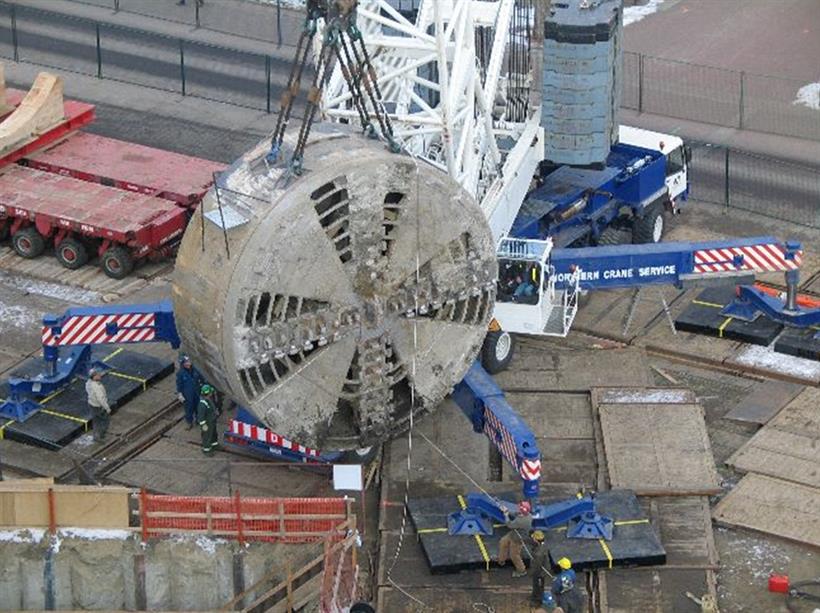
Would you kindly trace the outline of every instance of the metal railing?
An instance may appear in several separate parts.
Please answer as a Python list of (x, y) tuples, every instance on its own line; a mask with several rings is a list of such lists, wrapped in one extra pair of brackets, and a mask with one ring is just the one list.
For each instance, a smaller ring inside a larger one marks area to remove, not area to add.
[(690, 168), (691, 178), (691, 196), (698, 200), (722, 205), (728, 208), (739, 209), (809, 227), (820, 228), (820, 167), (798, 164), (731, 148), (703, 143), (691, 143), (693, 155)]
[(277, 97), (284, 86), (290, 62), (271, 55), (264, 55), (87, 19), (13, 3), (0, 2), (0, 58), (123, 82), (269, 112), (275, 110)]
[(723, 126), (815, 140), (820, 140), (820, 87), (815, 94), (810, 84), (811, 79), (801, 80), (755, 74), (626, 52), (624, 52), (622, 104), (624, 108), (655, 114)]

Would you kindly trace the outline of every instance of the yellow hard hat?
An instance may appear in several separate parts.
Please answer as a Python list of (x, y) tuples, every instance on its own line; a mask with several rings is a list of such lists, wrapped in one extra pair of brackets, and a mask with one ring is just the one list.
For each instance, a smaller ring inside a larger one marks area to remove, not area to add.
[(543, 541), (545, 537), (544, 533), (540, 530), (537, 530), (532, 533), (532, 538), (537, 541)]
[(570, 569), (572, 565), (570, 559), (566, 557), (563, 557), (557, 561), (558, 566), (563, 570), (568, 570)]

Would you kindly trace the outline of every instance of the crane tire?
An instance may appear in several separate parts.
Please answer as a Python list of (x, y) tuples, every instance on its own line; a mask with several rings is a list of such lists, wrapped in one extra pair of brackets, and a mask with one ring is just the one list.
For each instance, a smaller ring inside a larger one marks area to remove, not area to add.
[(17, 254), (24, 258), (31, 259), (38, 257), (45, 251), (45, 239), (37, 230), (34, 226), (28, 226), (17, 231), (12, 238), (12, 245)]
[(511, 362), (514, 351), (515, 344), (513, 336), (504, 330), (488, 331), (483, 342), (481, 353), (481, 361), (482, 365), (487, 372), (491, 374), (496, 374), (506, 369)]

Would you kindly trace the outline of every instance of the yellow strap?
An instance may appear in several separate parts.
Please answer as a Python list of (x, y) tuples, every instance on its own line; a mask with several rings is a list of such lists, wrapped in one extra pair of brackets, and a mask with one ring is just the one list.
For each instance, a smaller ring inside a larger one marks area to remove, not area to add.
[(120, 353), (125, 349), (122, 348), (117, 348), (117, 349), (107, 356), (100, 361), (105, 362), (106, 362)]
[(719, 326), (718, 330), (719, 334), (719, 338), (723, 338), (724, 330), (733, 320), (733, 318), (731, 317), (727, 317), (725, 321)]
[(39, 401), (39, 404), (42, 405), (46, 404), (46, 403), (64, 392), (73, 381), (73, 379), (69, 384), (58, 390), (46, 397)]
[(703, 301), (695, 299), (690, 303), (697, 305), (713, 307), (722, 309), (726, 305), (721, 305), (721, 304)]
[(73, 421), (78, 422), (83, 424), (86, 431), (88, 430), (88, 426), (89, 420), (84, 419), (74, 416), (42, 408), (40, 412), (50, 415)]
[[(443, 532), (447, 532), (449, 528), (429, 528), (417, 530), (417, 534), (438, 533)], [(506, 524), (493, 524), (493, 528), (499, 528), (504, 526)]]
[[(621, 526), (630, 525), (645, 524), (651, 521), (648, 519), (636, 519), (634, 520), (629, 520), (615, 521), (613, 526)], [(567, 526), (559, 526), (550, 530), (555, 531), (565, 531), (567, 528)]]
[(112, 371), (109, 371), (107, 374), (124, 379), (136, 381), (142, 384), (143, 391), (146, 391), (147, 387), (147, 381), (149, 380), (140, 377)]
[(14, 423), (16, 421), (14, 420), (10, 420), (3, 424), (0, 428), (0, 440), (4, 440), (4, 434), (6, 427)]
[[(490, 558), (483, 540), (479, 534), (475, 534), (474, 537), (485, 563), (486, 570), (489, 571), (490, 567)], [(464, 511), (467, 507), (466, 502), (462, 495), (457, 495), (457, 497), (459, 504)]]
[(611, 569), (613, 568), (613, 557), (611, 552), (605, 540), (603, 539), (598, 539), (602, 549), (608, 560), (608, 568)]

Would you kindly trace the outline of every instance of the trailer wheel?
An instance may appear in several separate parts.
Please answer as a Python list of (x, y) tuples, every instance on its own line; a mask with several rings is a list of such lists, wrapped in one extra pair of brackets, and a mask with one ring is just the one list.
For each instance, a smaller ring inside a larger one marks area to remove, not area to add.
[(57, 247), (55, 255), (60, 264), (66, 268), (72, 270), (78, 269), (88, 262), (89, 256), (87, 249), (79, 240), (72, 238), (65, 238)]
[(17, 231), (12, 238), (12, 245), (17, 254), (24, 258), (31, 259), (38, 257), (45, 251), (45, 241), (42, 235), (34, 227), (30, 226)]
[(106, 275), (115, 279), (122, 279), (128, 276), (134, 270), (134, 261), (129, 252), (123, 247), (116, 246), (110, 248), (103, 253), (101, 260), (101, 266)]
[(665, 228), (664, 210), (662, 203), (656, 202), (649, 206), (642, 217), (635, 218), (633, 225), (633, 243), (638, 244), (657, 243), (661, 242)]
[(514, 340), (511, 334), (503, 330), (497, 330), (488, 332), (483, 342), (481, 353), (481, 361), (482, 365), (488, 373), (493, 374), (500, 372), (508, 367), (514, 352)]

